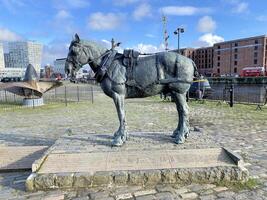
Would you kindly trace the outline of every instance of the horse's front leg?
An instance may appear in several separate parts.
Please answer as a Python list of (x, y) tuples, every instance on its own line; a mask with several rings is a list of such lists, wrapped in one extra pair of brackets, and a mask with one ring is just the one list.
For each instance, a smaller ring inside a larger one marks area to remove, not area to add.
[(114, 93), (113, 98), (117, 111), (118, 116), (120, 125), (118, 130), (115, 132), (114, 137), (112, 144), (114, 146), (122, 146), (125, 141), (126, 141), (127, 137), (126, 123), (125, 114), (124, 105), (125, 95), (123, 94)]

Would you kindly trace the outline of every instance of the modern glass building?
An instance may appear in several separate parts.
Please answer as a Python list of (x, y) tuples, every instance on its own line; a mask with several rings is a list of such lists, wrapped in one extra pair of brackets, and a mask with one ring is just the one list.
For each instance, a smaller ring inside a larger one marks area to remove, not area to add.
[(5, 67), (4, 56), (3, 45), (4, 44), (0, 43), (0, 69), (4, 69)]
[(60, 73), (63, 77), (67, 76), (65, 74), (65, 66), (66, 58), (59, 58), (61, 59), (56, 59), (54, 62), (54, 73)]
[(6, 63), (7, 61), (6, 66), (13, 68), (25, 68), (29, 65), (27, 64), (32, 64), (38, 73), (39, 75), (40, 71), (41, 65), (42, 52), (43, 48), (42, 44), (37, 43), (32, 41), (17, 41), (15, 42), (9, 42), (8, 44), (8, 48), (9, 52), (6, 56)]

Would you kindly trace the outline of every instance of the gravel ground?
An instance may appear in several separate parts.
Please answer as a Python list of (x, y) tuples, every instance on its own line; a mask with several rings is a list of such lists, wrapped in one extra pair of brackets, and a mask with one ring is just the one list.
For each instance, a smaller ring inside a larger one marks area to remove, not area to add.
[[(204, 132), (211, 137), (220, 145), (229, 148), (242, 155), (250, 172), (252, 178), (258, 183), (254, 189), (237, 190), (231, 187), (225, 186), (206, 184), (196, 184), (183, 186), (171, 185), (160, 185), (154, 188), (148, 188), (130, 187), (103, 189), (97, 188), (93, 190), (73, 191), (57, 191), (30, 193), (25, 192), (24, 182), (30, 172), (22, 172), (0, 173), (0, 199), (85, 199), (204, 199), (267, 199), (267, 109), (265, 106), (262, 111), (256, 111), (256, 106), (236, 105), (232, 108), (228, 107), (225, 103), (209, 102), (204, 103), (194, 101), (190, 103), (190, 110), (191, 126), (200, 131)], [(52, 145), (56, 139), (71, 129), (73, 134), (96, 133), (108, 133), (113, 132), (117, 129), (118, 123), (116, 112), (112, 100), (100, 93), (95, 96), (94, 103), (88, 102), (70, 103), (67, 107), (63, 104), (51, 104), (40, 108), (30, 109), (0, 110), (1, 119), (0, 130), (0, 146), (47, 145)], [(166, 132), (172, 132), (176, 126), (177, 116), (175, 105), (170, 102), (162, 102), (157, 96), (152, 98), (127, 100), (126, 107), (126, 112), (129, 132), (147, 131)]]

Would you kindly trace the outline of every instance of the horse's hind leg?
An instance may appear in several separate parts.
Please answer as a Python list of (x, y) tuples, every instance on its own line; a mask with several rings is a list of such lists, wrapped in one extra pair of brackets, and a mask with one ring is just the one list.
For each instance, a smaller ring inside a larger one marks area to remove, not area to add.
[(179, 118), (179, 120), (177, 128), (173, 133), (173, 137), (175, 138), (175, 143), (180, 144), (185, 142), (185, 137), (186, 139), (189, 133), (189, 120), (188, 116), (189, 110), (186, 100), (186, 94), (180, 94), (176, 92), (174, 92), (173, 95), (176, 105)]
[(126, 141), (127, 137), (126, 122), (125, 118), (124, 101), (125, 95), (116, 93), (114, 92), (113, 96), (112, 97), (114, 101), (116, 107), (119, 120), (120, 124), (119, 129), (115, 132), (114, 137), (112, 144), (114, 146), (122, 146), (125, 141)]

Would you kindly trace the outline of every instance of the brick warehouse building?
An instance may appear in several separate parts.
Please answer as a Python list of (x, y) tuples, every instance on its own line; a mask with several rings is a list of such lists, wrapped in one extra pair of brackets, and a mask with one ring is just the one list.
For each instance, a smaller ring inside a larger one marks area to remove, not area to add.
[(267, 35), (262, 35), (260, 36), (240, 39), (228, 41), (223, 42), (214, 44), (213, 47), (208, 47), (193, 49), (195, 48), (189, 48), (181, 49), (181, 54), (186, 56), (192, 59), (196, 64), (198, 68), (200, 73), (206, 76), (236, 75), (240, 75), (241, 71), (244, 67), (265, 67), (265, 70), (267, 70)]

